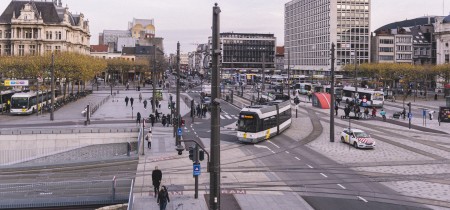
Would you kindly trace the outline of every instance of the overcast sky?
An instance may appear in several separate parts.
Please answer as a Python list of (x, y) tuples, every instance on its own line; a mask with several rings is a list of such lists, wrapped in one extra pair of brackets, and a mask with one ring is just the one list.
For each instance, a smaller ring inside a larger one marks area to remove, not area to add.
[[(221, 32), (230, 32), (275, 33), (279, 47), (284, 45), (284, 4), (289, 0), (219, 0), (215, 1), (209, 0), (62, 0), (63, 5), (67, 5), (72, 13), (82, 13), (90, 20), (91, 44), (98, 44), (98, 34), (105, 29), (127, 30), (128, 22), (134, 18), (155, 19), (156, 35), (164, 38), (165, 53), (174, 53), (176, 49), (176, 42), (180, 40), (182, 52), (192, 51), (195, 47), (195, 43), (206, 43), (208, 38), (211, 34), (212, 16), (212, 7), (216, 1), (221, 8)], [(450, 1), (446, 0), (443, 8), (443, 0), (372, 0), (371, 30), (392, 22), (428, 15), (448, 15), (450, 11)], [(0, 0), (0, 7), (3, 12), (11, 0)]]

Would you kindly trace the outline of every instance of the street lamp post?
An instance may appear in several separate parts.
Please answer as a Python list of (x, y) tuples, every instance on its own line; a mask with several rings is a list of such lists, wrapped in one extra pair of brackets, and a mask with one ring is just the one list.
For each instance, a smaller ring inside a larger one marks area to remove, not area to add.
[(288, 73), (287, 71), (288, 77), (288, 95), (290, 101), (291, 99), (291, 94), (290, 85), (291, 87), (290, 80), (290, 50), (288, 50)]
[[(179, 129), (181, 124), (180, 107), (180, 44), (178, 41), (177, 46), (177, 51), (176, 70), (177, 74), (176, 85), (176, 114), (177, 122), (175, 127), (173, 128), (177, 130)], [(179, 135), (176, 135), (176, 144), (177, 146), (181, 144)]]
[(53, 121), (54, 119), (54, 112), (55, 96), (55, 90), (54, 79), (54, 55), (52, 52), (52, 56), (51, 71), (51, 103), (50, 116), (50, 120)]
[(332, 43), (331, 50), (331, 79), (330, 92), (331, 96), (330, 111), (330, 142), (334, 142), (335, 135), (334, 132), (334, 109), (336, 105), (335, 102), (334, 88), (335, 89), (334, 85), (335, 74), (334, 69), (335, 55), (335, 45), (336, 44)]

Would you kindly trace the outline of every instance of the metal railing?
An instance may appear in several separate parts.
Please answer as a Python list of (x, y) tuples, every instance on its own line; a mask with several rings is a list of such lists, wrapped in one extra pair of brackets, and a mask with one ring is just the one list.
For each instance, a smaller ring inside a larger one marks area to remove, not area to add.
[(133, 209), (134, 197), (133, 191), (134, 189), (134, 179), (132, 179), (130, 191), (128, 201), (128, 205), (127, 210), (131, 210)]
[[(138, 138), (137, 145), (138, 148), (136, 150), (136, 154), (138, 154), (141, 147), (143, 149), (144, 147), (145, 146), (140, 144), (144, 144), (143, 137), (144, 128), (141, 125), (139, 128)], [(144, 154), (144, 152), (141, 153)]]
[(90, 109), (91, 113), (91, 117), (100, 107), (101, 106), (105, 103), (110, 99), (111, 95), (108, 95), (108, 96), (104, 98), (101, 102), (91, 107), (93, 108)]
[(46, 129), (42, 128), (36, 129), (28, 129), (22, 128), (24, 129), (4, 129), (0, 130), (0, 135), (19, 135), (40, 134), (65, 134), (86, 133), (130, 133), (137, 132), (139, 128), (72, 128), (50, 129)]
[(51, 182), (29, 183), (0, 184), (0, 209), (35, 208), (77, 206), (104, 205), (119, 204), (128, 202), (130, 192), (132, 192), (130, 187), (133, 182), (132, 179), (115, 179), (111, 180), (76, 181)]

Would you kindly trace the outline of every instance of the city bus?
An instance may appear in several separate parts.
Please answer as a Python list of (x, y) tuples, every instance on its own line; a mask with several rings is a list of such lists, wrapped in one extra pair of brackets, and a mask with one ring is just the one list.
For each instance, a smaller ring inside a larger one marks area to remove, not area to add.
[[(342, 100), (343, 89), (344, 88), (340, 86), (336, 86), (334, 87), (334, 91), (335, 99), (338, 100)], [(325, 92), (330, 93), (331, 89), (331, 85), (326, 85), (325, 88)]]
[(310, 83), (298, 83), (294, 85), (293, 88), (298, 94), (302, 94), (305, 95), (310, 91), (312, 90), (313, 85)]
[(348, 100), (350, 102), (354, 100), (355, 96), (358, 98), (358, 102), (360, 106), (375, 107), (382, 108), (384, 104), (384, 95), (383, 91), (377, 91), (373, 89), (363, 88), (358, 88), (357, 90), (357, 94), (355, 91), (355, 87), (349, 86), (345, 86), (347, 87), (343, 87), (342, 94), (342, 101), (346, 101)]
[(11, 99), (12, 95), (13, 95), (17, 92), (13, 90), (6, 90), (4, 91), (0, 91), (0, 111), (7, 111), (8, 100), (10, 103)]
[(40, 110), (44, 104), (46, 104), (50, 103), (51, 97), (51, 93), (43, 92), (37, 92), (15, 93), (11, 98), (11, 106), (10, 113), (19, 115), (20, 114), (31, 114), (36, 112)]

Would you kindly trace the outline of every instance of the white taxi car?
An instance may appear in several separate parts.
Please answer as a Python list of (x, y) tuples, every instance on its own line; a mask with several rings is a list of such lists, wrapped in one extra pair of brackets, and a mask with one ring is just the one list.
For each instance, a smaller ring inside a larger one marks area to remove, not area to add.
[(351, 129), (345, 128), (341, 133), (341, 142), (346, 143), (352, 145), (356, 148), (375, 148), (375, 142), (368, 134), (363, 131), (359, 129)]

